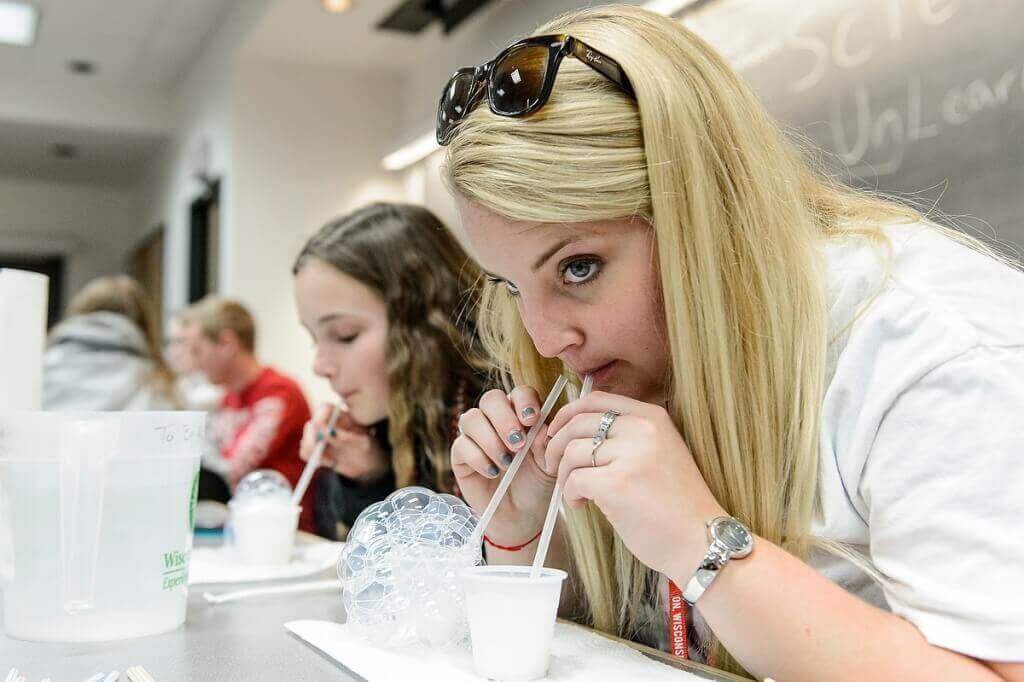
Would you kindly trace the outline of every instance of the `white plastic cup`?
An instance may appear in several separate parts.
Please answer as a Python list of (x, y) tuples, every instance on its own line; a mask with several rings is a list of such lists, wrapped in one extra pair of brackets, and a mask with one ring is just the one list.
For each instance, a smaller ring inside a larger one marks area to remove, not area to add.
[(567, 576), (563, 570), (544, 568), (536, 579), (530, 577), (531, 566), (476, 566), (463, 570), (462, 575), (466, 595), (467, 613), (472, 645), (475, 672), (483, 677), (499, 680), (535, 680), (547, 675), (552, 640), (562, 583)]
[(286, 565), (290, 561), (295, 539), (301, 507), (280, 501), (253, 501), (238, 505), (232, 504), (232, 523), (235, 548), (241, 562), (248, 565)]

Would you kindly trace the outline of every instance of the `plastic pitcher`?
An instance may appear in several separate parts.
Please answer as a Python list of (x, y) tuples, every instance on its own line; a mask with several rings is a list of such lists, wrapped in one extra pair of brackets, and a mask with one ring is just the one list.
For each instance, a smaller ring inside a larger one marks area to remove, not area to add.
[(0, 414), (0, 584), (3, 588), (4, 625), (7, 636), (30, 640), (72, 642), (116, 640), (173, 630), (185, 621), (188, 575), (199, 467), (206, 414), (199, 412), (108, 412), (84, 413), (24, 412)]

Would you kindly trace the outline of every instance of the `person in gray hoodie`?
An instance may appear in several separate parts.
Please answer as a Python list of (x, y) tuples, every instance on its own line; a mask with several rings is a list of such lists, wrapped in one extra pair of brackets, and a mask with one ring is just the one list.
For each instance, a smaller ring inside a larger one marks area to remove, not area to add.
[(71, 301), (64, 320), (50, 332), (44, 359), (43, 407), (47, 410), (74, 411), (138, 410), (173, 410), (181, 407), (174, 385), (174, 378), (162, 355), (153, 306), (142, 287), (129, 276), (97, 278), (84, 287)]

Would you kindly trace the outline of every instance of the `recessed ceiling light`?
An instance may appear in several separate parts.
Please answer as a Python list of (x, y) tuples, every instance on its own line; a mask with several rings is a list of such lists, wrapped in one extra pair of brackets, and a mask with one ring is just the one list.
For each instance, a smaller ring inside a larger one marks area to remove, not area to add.
[(0, 44), (19, 46), (29, 46), (34, 43), (38, 24), (38, 10), (33, 6), (20, 2), (15, 2), (11, 0), (0, 0)]
[(345, 12), (351, 9), (353, 5), (353, 0), (322, 0), (323, 8), (329, 12), (336, 13), (340, 13)]
[(77, 147), (68, 143), (56, 143), (51, 148), (52, 155), (61, 159), (72, 159), (77, 157), (79, 152)]
[(73, 60), (68, 63), (68, 68), (72, 73), (80, 75), (92, 75), (95, 71), (95, 66), (93, 62), (86, 60)]

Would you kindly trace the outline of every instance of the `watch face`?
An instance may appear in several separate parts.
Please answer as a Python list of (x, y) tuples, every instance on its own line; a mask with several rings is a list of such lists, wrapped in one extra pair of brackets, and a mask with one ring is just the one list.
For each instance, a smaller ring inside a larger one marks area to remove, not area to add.
[(733, 552), (739, 554), (750, 550), (752, 546), (752, 537), (748, 529), (740, 522), (732, 518), (724, 517), (714, 520), (711, 531), (715, 538), (724, 544)]

